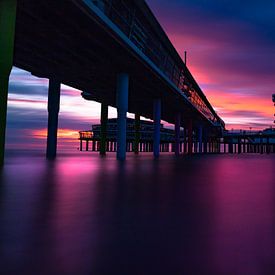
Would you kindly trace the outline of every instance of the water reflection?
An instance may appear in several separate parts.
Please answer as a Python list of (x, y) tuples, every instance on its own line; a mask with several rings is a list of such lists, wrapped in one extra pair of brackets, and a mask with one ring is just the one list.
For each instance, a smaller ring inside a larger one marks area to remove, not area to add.
[(89, 153), (78, 155), (61, 155), (55, 162), (46, 162), (42, 156), (10, 157), (7, 164), (1, 173), (0, 198), (0, 254), (1, 267), (8, 274), (169, 274), (265, 274), (275, 269), (273, 259), (275, 255), (274, 246), (274, 209), (275, 204), (274, 189), (273, 156), (205, 156), (183, 157), (179, 159), (166, 155), (155, 162), (150, 155), (130, 156), (127, 162), (121, 163), (116, 161), (115, 156), (111, 154), (106, 158), (101, 158), (94, 154)]

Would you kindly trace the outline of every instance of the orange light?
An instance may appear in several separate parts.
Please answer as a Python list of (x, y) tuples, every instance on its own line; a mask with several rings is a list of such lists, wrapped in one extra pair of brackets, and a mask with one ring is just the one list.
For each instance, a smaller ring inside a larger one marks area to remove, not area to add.
[[(76, 140), (79, 138), (79, 132), (72, 129), (58, 129), (58, 135), (57, 133), (58, 138), (63, 139), (65, 140), (63, 141), (69, 140), (67, 141)], [(41, 139), (46, 139), (47, 135), (47, 129), (45, 128), (46, 129), (33, 130), (32, 133), (31, 133), (34, 138)]]

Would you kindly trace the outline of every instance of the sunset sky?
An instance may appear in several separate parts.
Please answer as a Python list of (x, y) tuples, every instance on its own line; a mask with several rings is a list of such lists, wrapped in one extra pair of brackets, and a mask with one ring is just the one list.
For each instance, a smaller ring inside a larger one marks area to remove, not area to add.
[[(183, 58), (185, 49), (188, 53), (187, 65), (214, 108), (226, 123), (227, 129), (250, 129), (260, 129), (272, 126), (274, 109), (271, 99), (272, 94), (275, 90), (275, 2), (270, 0), (257, 1), (217, 0), (187, 0), (181, 1), (169, 0), (147, 0), (149, 5), (171, 40), (173, 44)], [(14, 68), (11, 75), (10, 83), (8, 109), (7, 148), (25, 148), (26, 144), (31, 144), (33, 148), (44, 148), (47, 123), (47, 80), (33, 77), (27, 72)], [(59, 147), (77, 146), (77, 131), (89, 129), (92, 123), (98, 122), (100, 107), (99, 103), (84, 101), (78, 91), (66, 86), (62, 86), (60, 116)], [(110, 117), (116, 116), (115, 109), (110, 108)]]

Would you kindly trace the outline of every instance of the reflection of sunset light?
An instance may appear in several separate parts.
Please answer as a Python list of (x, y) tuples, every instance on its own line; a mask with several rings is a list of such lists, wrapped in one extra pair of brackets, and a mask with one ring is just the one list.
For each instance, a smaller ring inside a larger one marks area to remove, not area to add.
[[(78, 139), (79, 137), (79, 132), (71, 129), (58, 129), (58, 138), (61, 138), (65, 140), (63, 141), (69, 140), (69, 141)], [(41, 129), (37, 130), (33, 130), (32, 132), (32, 136), (39, 139), (45, 139), (47, 136), (47, 129)]]

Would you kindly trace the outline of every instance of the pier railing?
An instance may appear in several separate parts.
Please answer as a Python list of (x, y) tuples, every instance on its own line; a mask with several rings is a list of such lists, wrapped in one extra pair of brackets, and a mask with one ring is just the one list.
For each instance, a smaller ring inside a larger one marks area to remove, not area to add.
[(114, 23), (121, 29), (124, 33), (135, 45), (143, 53), (168, 77), (189, 100), (205, 117), (215, 123), (222, 123), (202, 92), (184, 63), (170, 42), (166, 35), (149, 9), (145, 9), (150, 20), (145, 15), (138, 6), (143, 1), (143, 6), (147, 7), (144, 1), (107, 0), (89, 0), (95, 5)]

